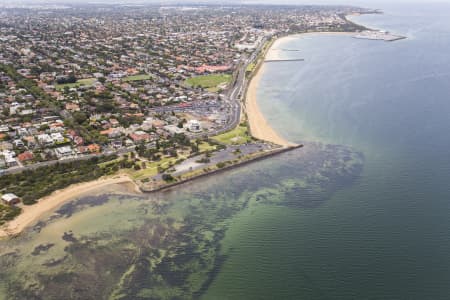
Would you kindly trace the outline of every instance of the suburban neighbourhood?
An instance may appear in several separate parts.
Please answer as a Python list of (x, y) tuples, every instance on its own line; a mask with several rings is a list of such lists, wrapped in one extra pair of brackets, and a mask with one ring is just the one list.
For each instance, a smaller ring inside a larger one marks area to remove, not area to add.
[[(121, 6), (104, 4), (40, 5), (23, 7), (19, 4), (2, 4), (0, 30), (0, 193), (4, 205), (10, 206), (22, 199), (25, 204), (32, 204), (42, 197), (71, 184), (125, 171), (145, 192), (256, 158), (282, 147), (252, 137), (242, 105), (249, 80), (263, 61), (264, 53), (276, 38), (290, 34), (323, 31), (327, 32), (362, 31), (367, 29), (345, 19), (348, 14), (377, 12), (347, 6), (222, 6), (218, 5), (176, 6), (145, 5)], [(1, 218), (6, 220), (18, 213), (2, 209)]]

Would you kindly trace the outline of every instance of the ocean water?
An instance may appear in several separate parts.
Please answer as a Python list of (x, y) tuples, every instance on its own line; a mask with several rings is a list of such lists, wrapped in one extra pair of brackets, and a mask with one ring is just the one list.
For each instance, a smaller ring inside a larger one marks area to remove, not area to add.
[(385, 15), (356, 17), (354, 21), (408, 36), (408, 39), (392, 43), (354, 39), (347, 36), (303, 35), (286, 43), (283, 48), (300, 50), (279, 53), (286, 58), (305, 58), (304, 62), (267, 64), (257, 96), (263, 112), (275, 128), (289, 140), (305, 143), (304, 148), (205, 179), (198, 180), (168, 192), (145, 195), (125, 195), (119, 187), (68, 203), (15, 239), (0, 242), (0, 299), (347, 299), (450, 299), (450, 159), (449, 150), (450, 142), (450, 5), (431, 5), (385, 6)]
[(374, 28), (382, 28), (409, 38), (391, 43), (378, 41), (360, 40), (345, 36), (303, 35), (285, 42), (280, 48), (300, 51), (277, 51), (281, 58), (305, 58), (304, 62), (267, 63), (257, 96), (262, 110), (276, 130), (292, 142), (317, 141), (348, 146), (365, 155), (363, 174), (354, 184), (336, 193), (323, 206), (302, 212), (266, 211), (239, 219), (230, 230), (233, 234), (227, 242), (239, 249), (227, 261), (207, 295), (216, 299), (450, 299), (450, 134), (450, 33), (450, 5), (446, 4), (386, 6), (385, 15), (355, 16), (353, 20)]

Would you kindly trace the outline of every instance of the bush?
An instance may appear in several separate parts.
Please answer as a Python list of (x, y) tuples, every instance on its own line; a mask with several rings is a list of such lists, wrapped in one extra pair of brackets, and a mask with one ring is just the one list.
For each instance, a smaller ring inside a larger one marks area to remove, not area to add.
[(215, 165), (219, 168), (223, 168), (227, 165), (223, 162), (220, 162)]
[(163, 180), (167, 182), (171, 182), (175, 180), (175, 178), (170, 174), (163, 174), (162, 177)]

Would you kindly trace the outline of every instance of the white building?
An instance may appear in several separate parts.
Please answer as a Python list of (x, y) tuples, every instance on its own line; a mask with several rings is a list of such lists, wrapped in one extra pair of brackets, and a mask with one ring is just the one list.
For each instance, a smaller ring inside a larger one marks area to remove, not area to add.
[(10, 193), (6, 193), (8, 194), (4, 194), (1, 199), (2, 199), (3, 202), (8, 205), (12, 205), (16, 204), (20, 202), (20, 198), (14, 194)]
[(177, 127), (179, 126), (173, 125), (166, 125), (165, 127), (164, 125), (164, 130), (165, 130), (171, 134), (173, 135), (176, 134), (180, 134), (184, 132), (184, 129), (182, 128)]
[(8, 167), (15, 167), (19, 165), (17, 160), (15, 157), (15, 152), (8, 150), (4, 150), (2, 153), (5, 162)]
[(65, 147), (60, 147), (55, 149), (56, 154), (58, 158), (62, 158), (70, 156), (74, 153), (73, 152), (70, 146), (63, 146)]
[(37, 136), (38, 141), (41, 145), (46, 146), (50, 146), (54, 144), (54, 142), (50, 135), (46, 134), (41, 134)]
[(202, 127), (199, 121), (197, 120), (189, 120), (185, 126), (190, 132), (194, 132), (194, 133), (203, 131), (202, 130)]
[(54, 143), (64, 143), (65, 140), (63, 136), (60, 132), (55, 132), (57, 133), (51, 133), (51, 137)]

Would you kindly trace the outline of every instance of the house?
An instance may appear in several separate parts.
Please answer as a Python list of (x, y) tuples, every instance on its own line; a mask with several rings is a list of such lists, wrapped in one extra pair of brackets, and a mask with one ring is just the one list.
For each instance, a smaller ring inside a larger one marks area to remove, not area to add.
[(36, 145), (36, 138), (35, 140), (34, 136), (27, 136), (23, 138), (25, 141), (29, 149), (30, 148), (34, 148)]
[(121, 136), (122, 135), (121, 128), (111, 128), (101, 131), (100, 132), (101, 135), (106, 135), (110, 138), (117, 138)]
[(66, 156), (71, 156), (73, 154), (72, 150), (70, 146), (63, 146), (65, 147), (60, 147), (55, 149), (56, 154), (58, 157), (59, 158), (68, 157)]
[(22, 140), (18, 139), (17, 139), (13, 141), (13, 143), (15, 147), (15, 148), (19, 148), (19, 149), (24, 147), (25, 146)]
[(166, 125), (165, 127), (164, 125), (164, 130), (165, 130), (171, 134), (173, 135), (178, 134), (180, 134), (184, 132), (184, 129), (177, 127), (179, 126), (173, 125)]
[(77, 152), (81, 154), (84, 154), (89, 152), (89, 150), (87, 146), (78, 146), (77, 148)]
[(65, 110), (72, 111), (80, 111), (80, 108), (78, 104), (74, 103), (66, 103), (65, 108), (67, 109)]
[(20, 198), (14, 194), (12, 193), (6, 193), (8, 194), (4, 194), (1, 199), (2, 199), (2, 202), (7, 205), (14, 205), (20, 203)]
[(148, 133), (141, 131), (137, 131), (129, 135), (131, 139), (132, 139), (134, 143), (142, 142), (146, 142), (150, 141), (150, 136)]
[(194, 133), (203, 131), (200, 123), (198, 120), (189, 120), (186, 125), (186, 127), (190, 132), (194, 132)]
[(79, 146), (84, 144), (84, 141), (82, 137), (78, 136), (76, 136), (73, 140), (76, 145)]
[(54, 143), (64, 143), (65, 140), (63, 136), (60, 132), (55, 132), (57, 133), (51, 133), (51, 137)]
[(87, 146), (88, 149), (90, 153), (100, 153), (101, 151), (101, 147), (97, 144), (91, 144)]
[(121, 148), (123, 143), (122, 142), (121, 140), (115, 140), (111, 142), (111, 143), (114, 148)]
[(17, 161), (13, 156), (5, 155), (5, 161), (7, 166), (10, 167), (14, 167), (18, 166), (18, 162)]
[(54, 142), (50, 135), (46, 134), (39, 134), (37, 138), (40, 144), (44, 146), (50, 146), (54, 144)]
[(109, 121), (112, 127), (116, 127), (120, 125), (119, 121), (116, 119), (111, 118)]
[(29, 151), (27, 151), (25, 152), (20, 154), (16, 157), (18, 158), (20, 162), (24, 162), (32, 160), (34, 157), (33, 153)]
[(13, 144), (9, 142), (3, 141), (5, 142), (0, 142), (0, 151), (7, 150), (12, 150), (13, 148)]

